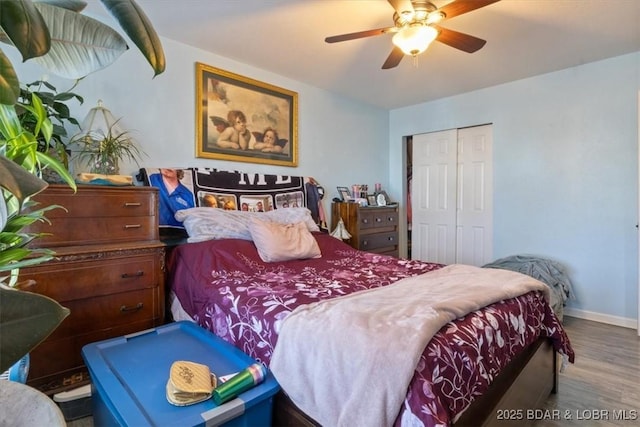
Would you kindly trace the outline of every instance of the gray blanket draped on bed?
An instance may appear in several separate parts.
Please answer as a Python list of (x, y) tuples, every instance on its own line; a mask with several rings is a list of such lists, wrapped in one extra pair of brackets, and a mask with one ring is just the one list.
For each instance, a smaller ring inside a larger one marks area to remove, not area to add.
[(529, 276), (541, 281), (550, 287), (551, 291), (551, 297), (550, 304), (557, 317), (562, 321), (563, 317), (563, 307), (568, 299), (573, 297), (573, 293), (571, 287), (571, 282), (563, 266), (559, 263), (549, 259), (537, 256), (529, 255), (513, 255), (496, 260), (483, 266), (485, 268), (493, 268), (504, 269), (518, 272)]

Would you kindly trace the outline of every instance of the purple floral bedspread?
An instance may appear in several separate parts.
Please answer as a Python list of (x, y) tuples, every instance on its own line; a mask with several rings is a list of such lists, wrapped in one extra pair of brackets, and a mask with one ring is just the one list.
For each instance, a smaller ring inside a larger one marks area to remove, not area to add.
[[(268, 365), (277, 340), (280, 323), (298, 306), (363, 290), (388, 285), (401, 279), (439, 269), (444, 265), (396, 258), (357, 251), (327, 234), (314, 233), (322, 252), (322, 258), (278, 263), (266, 263), (261, 260), (252, 241), (229, 239), (187, 244), (176, 247), (169, 258), (169, 282), (185, 311), (202, 326), (236, 346), (256, 359)], [(492, 380), (513, 357), (540, 336), (551, 337), (555, 348), (573, 360), (574, 356), (568, 338), (551, 309), (539, 293), (530, 293), (517, 298), (496, 303), (448, 324), (435, 335), (423, 353), (395, 425), (447, 426), (474, 400), (487, 389)]]

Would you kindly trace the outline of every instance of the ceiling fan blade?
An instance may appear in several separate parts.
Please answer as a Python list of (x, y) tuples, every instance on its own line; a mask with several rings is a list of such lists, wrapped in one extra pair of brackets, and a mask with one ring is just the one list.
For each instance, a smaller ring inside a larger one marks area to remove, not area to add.
[(462, 14), (478, 9), (499, 1), (500, 0), (456, 0), (438, 9), (439, 12), (443, 12), (445, 15), (445, 19), (449, 19)]
[(396, 67), (400, 62), (404, 56), (404, 55), (403, 51), (399, 48), (398, 47), (394, 47), (392, 51), (386, 60), (382, 67), (382, 69), (388, 69)]
[(397, 13), (397, 14), (401, 16), (406, 15), (413, 15), (414, 11), (414, 8), (410, 0), (387, 0)]
[(466, 34), (437, 26), (433, 26), (439, 31), (439, 35), (437, 36), (436, 40), (450, 46), (468, 53), (472, 53), (482, 48), (486, 44), (486, 40), (485, 40)]
[(382, 28), (363, 31), (345, 34), (327, 37), (325, 38), (325, 42), (330, 43), (340, 42), (345, 41), (362, 38), (381, 35), (391, 32), (396, 32), (398, 28), (394, 27), (385, 27), (387, 28)]

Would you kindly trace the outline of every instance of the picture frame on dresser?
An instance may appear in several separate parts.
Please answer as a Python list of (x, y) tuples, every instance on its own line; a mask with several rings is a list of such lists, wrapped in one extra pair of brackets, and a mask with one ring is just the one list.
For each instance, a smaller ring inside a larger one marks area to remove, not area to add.
[(367, 197), (368, 205), (371, 206), (378, 206), (377, 203), (376, 195), (374, 194), (368, 194)]
[(375, 196), (376, 200), (376, 205), (378, 206), (382, 206), (393, 205), (393, 203), (390, 199), (388, 195), (385, 190), (381, 190), (377, 192), (376, 192)]
[(343, 202), (347, 202), (351, 199), (351, 195), (349, 190), (347, 187), (339, 186), (337, 188), (338, 193), (340, 197)]
[(298, 163), (298, 94), (293, 91), (201, 63), (196, 62), (196, 157), (295, 167)]

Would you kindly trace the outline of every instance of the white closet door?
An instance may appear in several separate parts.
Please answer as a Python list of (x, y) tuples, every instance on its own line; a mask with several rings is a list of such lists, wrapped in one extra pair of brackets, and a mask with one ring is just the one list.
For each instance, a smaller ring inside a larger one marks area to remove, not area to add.
[(480, 266), (492, 261), (493, 248), (492, 239), (492, 231), (493, 219), (492, 210), (493, 188), (492, 159), (492, 125), (458, 129), (458, 172), (456, 252), (456, 262), (466, 264)]
[(461, 263), (479, 266), (491, 261), (493, 256), (492, 205), (493, 178), (492, 161), (492, 125), (414, 135), (412, 148), (413, 164), (411, 191), (412, 219), (411, 253), (413, 259), (449, 264)]
[(456, 254), (456, 171), (457, 129), (446, 131), (417, 135), (413, 136), (413, 154), (412, 191), (411, 197), (412, 203), (412, 247), (411, 251), (413, 259), (450, 264), (455, 262)]

